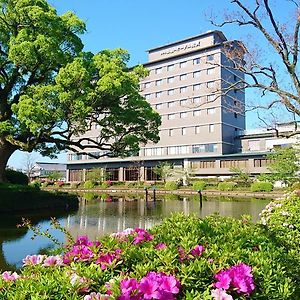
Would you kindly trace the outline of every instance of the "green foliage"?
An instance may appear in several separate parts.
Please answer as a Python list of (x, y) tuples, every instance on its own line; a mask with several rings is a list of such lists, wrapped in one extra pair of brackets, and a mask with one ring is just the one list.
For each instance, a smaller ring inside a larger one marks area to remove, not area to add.
[(77, 189), (79, 187), (80, 183), (76, 182), (72, 182), (70, 187), (73, 189)]
[(109, 182), (105, 181), (101, 183), (100, 187), (105, 189), (110, 187), (110, 186)]
[(167, 178), (171, 176), (172, 176), (173, 172), (173, 165), (167, 162), (162, 162), (158, 164), (158, 165), (154, 167), (153, 171), (157, 176), (158, 174), (159, 179), (164, 180), (162, 181), (166, 182)]
[(293, 183), (293, 185), (291, 187), (292, 192), (294, 190), (300, 190), (300, 182), (297, 182)]
[(28, 185), (33, 188), (39, 190), (41, 187), (42, 185), (44, 188), (44, 184), (47, 182), (45, 182), (42, 184), (39, 180), (35, 180), (31, 182), (28, 184)]
[(231, 167), (230, 170), (234, 175), (235, 180), (240, 184), (238, 185), (242, 185), (247, 187), (251, 181), (251, 178), (249, 172), (240, 168), (236, 167)]
[(250, 188), (252, 192), (269, 192), (273, 190), (273, 184), (269, 182), (258, 182), (260, 181), (252, 183), (251, 188)]
[(56, 181), (60, 179), (61, 179), (62, 175), (59, 171), (51, 171), (53, 172), (49, 172), (48, 176), (47, 174), (48, 179), (52, 181)]
[[(91, 117), (102, 129), (98, 141), (89, 141), (99, 149), (110, 147), (107, 151), (114, 155), (128, 155), (138, 150), (140, 142), (145, 143), (149, 141), (157, 142), (161, 117), (152, 109), (150, 104), (139, 94), (139, 80), (149, 73), (141, 66), (128, 69), (129, 54), (122, 49), (104, 50), (98, 53), (82, 52), (83, 45), (79, 35), (85, 33), (85, 23), (74, 14), (70, 12), (61, 15), (44, 0), (10, 0), (1, 2), (0, 18), (1, 72), (1, 90), (5, 91), (0, 97), (1, 106), (0, 117), (0, 159), (7, 153), (20, 149), (30, 152), (34, 149), (44, 155), (55, 156), (59, 151), (69, 148), (75, 149), (75, 142), (80, 149), (92, 147), (78, 137), (89, 129)], [(0, 180), (4, 170), (0, 170)]]
[(289, 147), (287, 148), (277, 148), (273, 150), (275, 151), (271, 153), (266, 157), (273, 161), (268, 167), (271, 173), (268, 177), (272, 182), (277, 181), (283, 181), (284, 183), (289, 184), (295, 181), (296, 175), (300, 169), (298, 153), (300, 151), (296, 148)]
[(96, 193), (88, 192), (89, 193), (84, 193), (83, 196), (84, 199), (88, 201), (90, 201), (94, 200), (98, 198), (98, 195)]
[(235, 188), (237, 184), (234, 182), (220, 182), (218, 185), (218, 190), (223, 191), (231, 191), (235, 189), (233, 188)]
[(85, 184), (82, 186), (86, 189), (91, 189), (95, 187), (95, 182), (94, 182), (90, 180), (89, 180), (83, 183)]
[(27, 185), (28, 183), (28, 179), (27, 175), (21, 172), (10, 169), (6, 169), (5, 172), (5, 177), (7, 181), (8, 182), (12, 184), (18, 184)]
[(105, 168), (94, 168), (92, 169), (87, 171), (86, 176), (86, 180), (97, 182), (102, 182), (106, 180), (107, 178), (107, 174)]
[(177, 190), (178, 188), (179, 187), (177, 182), (171, 181), (169, 181), (165, 183), (165, 189), (168, 190)]
[(206, 182), (204, 181), (197, 181), (193, 182), (193, 189), (196, 190), (204, 190), (206, 186)]

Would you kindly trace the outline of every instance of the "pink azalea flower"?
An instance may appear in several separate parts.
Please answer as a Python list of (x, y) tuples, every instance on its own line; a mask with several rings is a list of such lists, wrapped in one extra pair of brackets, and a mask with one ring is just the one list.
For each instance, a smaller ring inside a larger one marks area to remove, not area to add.
[(20, 276), (15, 272), (13, 273), (10, 271), (6, 271), (1, 274), (3, 280), (7, 282), (13, 282), (17, 280)]
[(243, 263), (230, 267), (229, 269), (218, 272), (215, 276), (216, 281), (215, 286), (217, 288), (226, 290), (232, 287), (238, 292), (236, 293), (242, 293), (248, 295), (255, 289), (255, 285), (253, 279), (252, 271), (251, 267)]
[(178, 289), (179, 282), (172, 276), (163, 276), (161, 280), (161, 284), (160, 289), (164, 290), (164, 292), (171, 293), (171, 294), (175, 294), (179, 293), (179, 287)]
[(231, 281), (231, 278), (229, 274), (228, 270), (224, 270), (226, 271), (221, 271), (215, 275), (215, 279), (219, 280), (215, 283), (215, 287), (219, 289), (223, 289), (225, 290), (229, 289)]
[(202, 245), (198, 245), (194, 247), (191, 251), (191, 253), (194, 257), (201, 256), (205, 249), (204, 248)]
[(156, 245), (155, 248), (155, 249), (159, 250), (167, 248), (167, 245), (164, 243), (160, 243)]
[(233, 297), (232, 296), (228, 294), (222, 289), (214, 289), (216, 290), (212, 290), (211, 295), (212, 296), (214, 300), (233, 300)]
[(136, 232), (137, 234), (134, 238), (133, 244), (139, 244), (145, 241), (149, 241), (153, 240), (154, 237), (145, 230), (141, 228), (136, 228), (135, 230), (135, 234)]
[(132, 279), (123, 279), (120, 283), (121, 292), (124, 294), (130, 293), (138, 288), (138, 281), (134, 278), (130, 278)]
[(47, 257), (44, 261), (43, 266), (47, 267), (54, 266), (62, 266), (63, 264), (63, 259), (61, 255), (57, 255), (55, 256), (51, 256)]
[(23, 260), (23, 266), (32, 265), (37, 265), (42, 263), (45, 257), (44, 255), (27, 255)]
[(141, 281), (139, 287), (139, 289), (143, 294), (144, 299), (160, 299), (160, 294), (158, 290), (159, 286), (158, 282), (156, 281), (154, 281), (146, 277), (144, 277)]

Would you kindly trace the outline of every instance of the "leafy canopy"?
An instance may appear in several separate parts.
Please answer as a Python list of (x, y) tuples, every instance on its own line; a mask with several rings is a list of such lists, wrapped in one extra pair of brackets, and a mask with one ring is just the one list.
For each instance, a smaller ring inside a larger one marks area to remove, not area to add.
[[(157, 143), (160, 120), (159, 116), (139, 94), (139, 79), (147, 75), (147, 71), (141, 66), (131, 69), (126, 66), (129, 59), (128, 53), (121, 49), (101, 51), (97, 54), (82, 52), (83, 45), (79, 35), (85, 32), (85, 25), (74, 13), (68, 12), (60, 16), (45, 0), (0, 0), (0, 152), (9, 145), (13, 151), (17, 149), (28, 151), (36, 150), (45, 155), (54, 155), (64, 149), (79, 151), (99, 149), (109, 155), (126, 155), (138, 150), (140, 142), (145, 143), (149, 140)], [(81, 135), (97, 125), (97, 139), (91, 140)]]

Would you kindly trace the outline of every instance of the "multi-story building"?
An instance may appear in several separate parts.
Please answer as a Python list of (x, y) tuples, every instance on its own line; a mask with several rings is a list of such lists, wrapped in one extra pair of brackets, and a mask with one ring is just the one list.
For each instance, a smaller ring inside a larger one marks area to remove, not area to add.
[[(152, 170), (154, 166), (161, 162), (167, 161), (177, 166), (190, 167), (196, 170), (197, 175), (221, 175), (228, 174), (230, 166), (240, 164), (229, 162), (233, 160), (244, 161), (246, 156), (241, 150), (241, 140), (238, 133), (245, 131), (245, 113), (244, 108), (245, 98), (244, 91), (240, 89), (227, 89), (243, 79), (243, 74), (232, 68), (233, 60), (241, 58), (231, 55), (235, 50), (240, 49), (239, 54), (243, 49), (243, 44), (237, 41), (228, 41), (221, 31), (210, 31), (206, 33), (148, 50), (149, 61), (143, 65), (149, 70), (149, 76), (141, 81), (141, 93), (157, 112), (161, 115), (160, 140), (157, 144), (148, 144), (141, 147), (139, 156), (124, 158), (110, 158), (104, 157), (97, 159), (78, 153), (68, 153), (67, 174), (67, 180), (72, 181), (85, 180), (85, 175), (88, 170), (97, 167), (103, 167), (107, 169), (112, 180), (128, 181), (137, 179), (144, 180), (151, 180), (156, 179)], [(97, 127), (84, 134), (89, 137), (97, 137)], [(257, 156), (258, 152), (252, 155)]]

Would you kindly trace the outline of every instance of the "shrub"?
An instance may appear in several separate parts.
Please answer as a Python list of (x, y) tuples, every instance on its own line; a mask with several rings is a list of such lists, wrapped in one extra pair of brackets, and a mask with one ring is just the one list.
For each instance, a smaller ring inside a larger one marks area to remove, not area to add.
[(300, 190), (300, 182), (296, 182), (292, 184), (291, 189), (292, 191), (296, 190)]
[(42, 185), (40, 186), (44, 187), (48, 187), (49, 186), (49, 182), (47, 181), (44, 182), (40, 184)]
[(169, 181), (167, 182), (166, 182), (164, 187), (165, 187), (166, 190), (177, 190), (178, 188), (178, 183), (173, 181)]
[(62, 188), (63, 187), (65, 183), (62, 181), (59, 181), (55, 182), (55, 185), (60, 188)]
[(204, 190), (206, 186), (206, 182), (202, 181), (197, 181), (193, 182), (193, 189), (196, 190)]
[(29, 180), (28, 179), (27, 175), (21, 172), (10, 169), (6, 169), (4, 175), (7, 181), (12, 184), (16, 184), (27, 185)]
[(94, 182), (90, 180), (89, 180), (85, 182), (83, 186), (85, 189), (91, 189), (95, 187), (95, 182)]
[(44, 182), (43, 184), (38, 180), (34, 180), (36, 181), (33, 181), (30, 183), (28, 185), (33, 188), (39, 190), (42, 185), (43, 187)]
[(269, 182), (254, 182), (251, 186), (251, 188), (250, 188), (252, 192), (269, 192), (273, 190), (273, 184)]
[(77, 189), (79, 187), (80, 183), (78, 182), (72, 182), (70, 186), (72, 189)]
[(106, 188), (110, 187), (110, 184), (106, 181), (104, 182), (102, 182), (100, 186), (102, 188)]
[(218, 190), (223, 191), (231, 191), (236, 187), (236, 183), (234, 182), (220, 182), (218, 185)]

